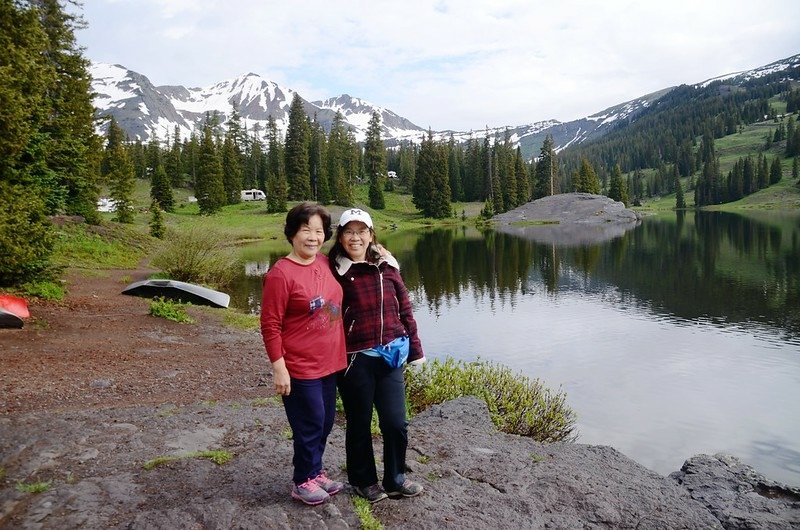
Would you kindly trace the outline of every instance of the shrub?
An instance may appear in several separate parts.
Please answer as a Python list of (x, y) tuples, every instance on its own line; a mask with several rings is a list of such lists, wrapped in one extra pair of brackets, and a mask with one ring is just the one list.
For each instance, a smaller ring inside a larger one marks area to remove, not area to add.
[(152, 264), (165, 272), (169, 278), (182, 281), (205, 284), (217, 288), (229, 284), (234, 278), (238, 271), (238, 265), (227, 250), (225, 236), (216, 231), (201, 227), (191, 227), (184, 230), (168, 232), (163, 245), (153, 258)]
[(49, 268), (54, 241), (51, 224), (46, 216), (44, 204), (33, 192), (19, 185), (13, 185), (0, 181), (0, 257), (0, 285), (15, 285), (34, 278)]
[(500, 431), (530, 437), (540, 442), (573, 441), (578, 437), (575, 428), (576, 415), (565, 403), (566, 395), (562, 392), (553, 393), (539, 381), (514, 373), (506, 367), (485, 361), (465, 362), (448, 358), (444, 361), (434, 360), (406, 373), (406, 390), (412, 413), (417, 413), (435, 404), (466, 395), (478, 397), (486, 402), (493, 422)]
[(162, 297), (157, 297), (151, 300), (149, 314), (153, 316), (163, 318), (181, 323), (194, 323), (193, 319), (187, 314), (184, 305), (167, 300)]
[(64, 299), (65, 291), (62, 285), (48, 280), (42, 280), (38, 281), (27, 283), (22, 286), (23, 291), (28, 295), (37, 297), (45, 300), (60, 301)]

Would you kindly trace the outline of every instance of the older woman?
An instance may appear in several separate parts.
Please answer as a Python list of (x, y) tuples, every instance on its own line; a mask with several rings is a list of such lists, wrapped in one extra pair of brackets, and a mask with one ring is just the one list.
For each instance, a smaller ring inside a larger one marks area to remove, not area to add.
[(327, 439), (334, 423), (336, 392), (336, 373), (346, 367), (344, 335), (342, 324), (342, 289), (331, 273), (327, 257), (319, 253), (324, 242), (331, 237), (331, 221), (329, 213), (321, 205), (303, 202), (290, 210), (286, 217), (284, 233), (292, 248), (289, 254), (275, 263), (264, 277), (261, 317), (261, 330), (267, 354), (272, 364), (275, 389), (282, 398), (286, 414), (293, 433), (294, 465), (292, 497), (310, 505), (320, 504), (343, 488), (343, 484), (328, 478), (321, 463)]
[[(339, 388), (346, 416), (346, 455), (348, 479), (357, 494), (374, 503), (389, 497), (399, 498), (416, 496), (424, 490), (421, 485), (406, 478), (407, 429), (403, 364), (423, 362), (424, 356), (407, 290), (400, 275), (397, 261), (389, 254), (379, 252), (372, 220), (368, 213), (359, 209), (348, 209), (339, 219), (336, 241), (329, 255), (335, 276), (344, 289), (343, 316), (348, 356), (348, 369), (339, 376)], [(377, 411), (384, 447), (384, 474), (381, 487), (378, 482), (371, 432), (373, 405)], [(380, 351), (389, 343), (406, 346), (407, 358), (393, 359), (389, 365)]]

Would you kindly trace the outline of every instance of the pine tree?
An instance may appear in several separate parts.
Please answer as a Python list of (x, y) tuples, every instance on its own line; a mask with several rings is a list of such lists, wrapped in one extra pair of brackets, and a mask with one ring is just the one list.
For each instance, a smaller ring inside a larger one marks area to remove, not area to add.
[(134, 216), (133, 194), (135, 189), (135, 178), (133, 166), (126, 145), (117, 145), (110, 154), (109, 160), (111, 171), (108, 176), (110, 187), (110, 198), (114, 201), (116, 214), (115, 221), (122, 223), (132, 223)]
[(323, 204), (328, 204), (332, 201), (325, 159), (327, 147), (325, 134), (321, 124), (317, 123), (316, 118), (312, 125), (309, 154), (309, 166), (312, 191), (312, 195), (315, 200)]
[(101, 176), (104, 178), (111, 172), (109, 157), (115, 148), (124, 144), (126, 140), (124, 131), (122, 129), (118, 124), (112, 115), (109, 120), (106, 136), (106, 142), (101, 160), (100, 169)]
[(223, 184), (225, 195), (225, 204), (236, 204), (241, 201), (242, 179), (242, 156), (236, 143), (234, 134), (230, 131), (226, 135), (222, 147), (222, 151), (221, 160), (223, 176)]
[(600, 194), (600, 182), (594, 169), (588, 159), (584, 157), (581, 161), (580, 169), (573, 178), (573, 190), (576, 192), (580, 192), (596, 194)]
[(497, 171), (503, 199), (503, 211), (508, 211), (518, 206), (516, 175), (514, 168), (514, 154), (513, 147), (510, 140), (510, 133), (507, 128), (504, 133), (504, 143), (494, 146), (497, 151)]
[(197, 168), (195, 192), (201, 214), (209, 215), (218, 212), (226, 202), (226, 196), (223, 181), (223, 171), (222, 166), (213, 137), (212, 122), (207, 119), (204, 125)]
[(307, 116), (303, 107), (303, 101), (296, 92), (289, 109), (289, 114), (285, 145), (285, 158), (286, 178), (288, 185), (288, 199), (293, 200), (304, 200), (312, 198), (310, 182), (308, 155), (308, 127)]
[(514, 163), (515, 178), (517, 186), (517, 195), (519, 205), (526, 203), (530, 200), (529, 178), (526, 165), (522, 157), (520, 147), (517, 147)]
[(793, 160), (792, 167), (792, 177), (795, 181), (799, 178), (800, 170), (798, 161), (800, 157), (796, 156), (795, 156)]
[(684, 194), (680, 179), (680, 175), (676, 163), (673, 167), (673, 173), (674, 187), (676, 196), (676, 200), (675, 209), (686, 209), (686, 204)]
[(36, 8), (48, 39), (48, 49), (45, 57), (57, 74), (57, 81), (48, 87), (47, 97), (52, 107), (47, 119), (40, 131), (48, 137), (46, 163), (57, 179), (52, 185), (56, 194), (65, 189), (64, 211), (68, 214), (82, 215), (89, 223), (98, 223), (100, 219), (96, 207), (99, 192), (97, 184), (97, 169), (102, 151), (100, 138), (95, 134), (92, 80), (89, 70), (89, 61), (84, 58), (75, 38), (75, 31), (83, 27), (84, 23), (80, 15), (68, 12), (59, 0), (31, 0), (30, 4)]
[(493, 212), (496, 214), (502, 213), (507, 210), (504, 199), (504, 195), (502, 187), (500, 171), (499, 152), (500, 148), (496, 142), (490, 151), (491, 155), (490, 161), (491, 167), (490, 173), (491, 177), (491, 192)]
[(381, 121), (380, 114), (376, 111), (374, 111), (369, 122), (366, 137), (364, 153), (364, 160), (366, 172), (369, 179), (369, 204), (372, 209), (385, 209), (385, 200), (383, 194), (382, 181), (386, 172), (385, 147), (381, 139)]
[(768, 164), (766, 158), (763, 153), (759, 153), (757, 167), (757, 174), (758, 190), (763, 189), (767, 187), (769, 182), (769, 171)]
[(774, 157), (770, 167), (770, 175), (769, 179), (770, 185), (778, 183), (782, 178), (782, 166), (779, 157)]
[(416, 149), (414, 143), (402, 143), (399, 148), (399, 175), (400, 183), (408, 190), (412, 190), (415, 178), (416, 162)]
[(159, 205), (158, 201), (153, 200), (150, 207), (151, 215), (151, 219), (149, 223), (150, 230), (149, 232), (151, 236), (162, 240), (166, 233), (166, 227), (164, 223), (164, 219), (163, 212)]
[(626, 184), (622, 177), (622, 171), (618, 163), (614, 168), (610, 182), (609, 188), (608, 197), (616, 201), (622, 202), (627, 207), (629, 202), (629, 198)]
[(540, 150), (540, 156), (536, 166), (536, 177), (534, 191), (534, 199), (540, 198), (558, 193), (559, 185), (559, 180), (558, 169), (554, 144), (552, 136), (547, 135)]
[(179, 128), (176, 124), (174, 131), (172, 142), (168, 152), (165, 157), (164, 167), (172, 187), (182, 187), (185, 183), (185, 179), (182, 164), (182, 158), (180, 132)]
[(456, 145), (453, 135), (451, 135), (447, 146), (448, 150), (448, 161), (449, 177), (452, 199), (455, 202), (464, 200), (463, 181), (463, 153), (460, 147)]
[(441, 218), (450, 217), (452, 213), (450, 203), (451, 195), (449, 185), (446, 150), (433, 140), (431, 129), (421, 143), (417, 166), (415, 184), (413, 192), (413, 201), (415, 205), (426, 217)]
[(288, 189), (284, 165), (284, 158), (282, 146), (276, 123), (272, 115), (269, 115), (267, 128), (268, 142), (268, 147), (266, 167), (266, 183), (267, 211), (273, 213), (285, 212), (287, 208), (287, 193)]
[(349, 206), (353, 204), (352, 187), (348, 176), (352, 154), (352, 148), (342, 114), (337, 111), (332, 123), (328, 139), (328, 144), (326, 166), (333, 203), (343, 206)]
[(159, 164), (154, 171), (151, 183), (151, 190), (150, 194), (153, 201), (159, 205), (164, 211), (171, 212), (174, 210), (174, 198), (173, 193), (168, 176), (163, 165)]

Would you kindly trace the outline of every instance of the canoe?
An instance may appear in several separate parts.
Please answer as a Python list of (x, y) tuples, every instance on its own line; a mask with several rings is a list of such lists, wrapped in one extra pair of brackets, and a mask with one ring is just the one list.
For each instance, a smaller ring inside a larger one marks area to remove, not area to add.
[(20, 318), (29, 318), (30, 315), (26, 300), (19, 297), (7, 294), (0, 294), (0, 308), (15, 315)]
[(129, 285), (123, 290), (122, 294), (149, 298), (162, 297), (166, 299), (199, 305), (205, 305), (220, 308), (227, 308), (231, 299), (228, 294), (190, 283), (166, 279), (152, 279), (135, 282)]
[(23, 320), (18, 316), (4, 309), (0, 308), (0, 328), (10, 328), (21, 329), (24, 324)]

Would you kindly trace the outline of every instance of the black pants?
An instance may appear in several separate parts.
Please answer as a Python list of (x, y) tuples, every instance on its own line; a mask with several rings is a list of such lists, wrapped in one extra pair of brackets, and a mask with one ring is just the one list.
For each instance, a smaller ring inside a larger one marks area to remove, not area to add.
[(358, 487), (365, 487), (377, 483), (377, 474), (370, 427), (374, 405), (377, 412), (384, 445), (383, 459), (384, 463), (384, 476), (382, 484), (387, 491), (396, 491), (405, 481), (407, 438), (407, 426), (403, 367), (392, 368), (381, 358), (358, 353), (354, 356), (347, 371), (339, 373), (338, 384), (346, 416), (346, 459), (349, 484)]

